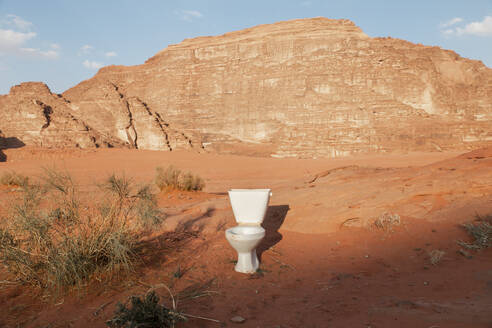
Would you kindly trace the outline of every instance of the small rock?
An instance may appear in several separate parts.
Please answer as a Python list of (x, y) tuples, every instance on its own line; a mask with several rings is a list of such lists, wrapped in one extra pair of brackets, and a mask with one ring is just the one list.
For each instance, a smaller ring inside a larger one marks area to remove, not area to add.
[(233, 317), (229, 320), (235, 323), (243, 323), (247, 320), (246, 319), (240, 316), (235, 316)]

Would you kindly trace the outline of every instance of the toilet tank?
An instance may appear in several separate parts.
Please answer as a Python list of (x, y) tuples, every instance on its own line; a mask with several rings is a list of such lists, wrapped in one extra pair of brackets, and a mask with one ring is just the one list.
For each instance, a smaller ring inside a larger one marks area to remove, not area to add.
[(264, 219), (268, 206), (269, 201), (271, 194), (271, 189), (232, 189), (228, 192), (232, 208), (236, 221), (240, 224), (261, 225)]

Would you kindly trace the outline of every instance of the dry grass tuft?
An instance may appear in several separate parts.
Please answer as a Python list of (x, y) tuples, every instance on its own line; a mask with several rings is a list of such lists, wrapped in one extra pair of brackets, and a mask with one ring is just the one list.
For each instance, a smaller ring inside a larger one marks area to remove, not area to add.
[(441, 260), (445, 254), (445, 252), (437, 249), (434, 249), (428, 253), (430, 262), (433, 265), (437, 265)]
[(156, 167), (156, 173), (155, 182), (159, 189), (168, 191), (171, 190), (195, 191), (199, 191), (204, 188), (205, 184), (202, 178), (197, 175), (193, 175), (191, 172), (183, 173), (182, 171), (171, 165), (165, 169), (161, 167)]
[(109, 194), (109, 198), (113, 201), (110, 203), (104, 202), (100, 205), (103, 212), (112, 212), (116, 211), (117, 215), (122, 216), (125, 221), (129, 220), (144, 228), (150, 228), (161, 223), (165, 218), (165, 214), (160, 211), (157, 206), (156, 196), (152, 191), (151, 185), (146, 184), (135, 188), (133, 181), (123, 176), (119, 177), (113, 174), (105, 180), (105, 182), (99, 186)]
[(460, 246), (470, 249), (474, 249), (477, 250), (487, 248), (492, 246), (492, 215), (487, 216), (483, 217), (477, 215), (477, 222), (471, 223), (467, 223), (462, 225), (473, 239), (471, 243), (461, 241), (457, 241)]
[(390, 213), (386, 212), (382, 214), (375, 220), (374, 225), (379, 229), (380, 229), (391, 232), (392, 231), (394, 226), (398, 226), (401, 224), (401, 220), (399, 215), (395, 213), (396, 214), (392, 214)]
[(130, 180), (112, 175), (102, 185), (107, 193), (98, 204), (94, 205), (80, 200), (78, 189), (70, 175), (53, 170), (46, 170), (39, 184), (23, 184), (21, 194), (18, 200), (10, 206), (9, 213), (2, 222), (7, 223), (0, 228), (0, 260), (19, 281), (44, 288), (60, 290), (70, 287), (79, 287), (84, 282), (95, 276), (111, 278), (117, 272), (129, 273), (132, 269), (135, 258), (136, 243), (144, 228), (162, 221), (163, 215), (159, 212), (149, 187), (134, 188)]
[(177, 297), (181, 302), (202, 297), (211, 296), (219, 293), (210, 289), (215, 282), (217, 278), (213, 278), (207, 281), (199, 283), (195, 283), (182, 290), (177, 296)]
[(9, 171), (11, 172), (5, 172), (0, 178), (0, 184), (4, 185), (13, 186), (17, 186), (21, 187), (27, 185), (29, 180), (28, 177), (25, 176), (14, 171)]

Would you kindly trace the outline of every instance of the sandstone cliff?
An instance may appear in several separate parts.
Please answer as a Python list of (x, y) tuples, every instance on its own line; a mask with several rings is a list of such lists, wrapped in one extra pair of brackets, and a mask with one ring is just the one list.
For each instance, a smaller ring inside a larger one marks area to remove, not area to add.
[(24, 144), (50, 148), (79, 147), (84, 148), (106, 146), (104, 147), (123, 146), (124, 142), (110, 135), (101, 134), (79, 118), (73, 115), (72, 110), (68, 107), (69, 102), (60, 95), (53, 95), (44, 83), (28, 82), (12, 87), (8, 95), (0, 96), (0, 126), (5, 138), (3, 148), (16, 148)]
[[(480, 62), (462, 58), (454, 52), (389, 38), (370, 38), (350, 21), (313, 18), (263, 25), (214, 37), (200, 37), (169, 46), (141, 65), (129, 67), (111, 66), (103, 68), (93, 77), (64, 92), (59, 98), (38, 85), (33, 90), (15, 86), (8, 96), (0, 97), (0, 129), (9, 135), (16, 135), (25, 143), (59, 146), (56, 136), (62, 131), (68, 136), (63, 143), (86, 147), (95, 144), (130, 145), (136, 148), (169, 150), (182, 149), (253, 152), (274, 156), (331, 157), (370, 152), (457, 150), (474, 148), (492, 143), (492, 70)], [(48, 119), (43, 106), (62, 109), (58, 116)], [(26, 122), (27, 129), (19, 122)]]

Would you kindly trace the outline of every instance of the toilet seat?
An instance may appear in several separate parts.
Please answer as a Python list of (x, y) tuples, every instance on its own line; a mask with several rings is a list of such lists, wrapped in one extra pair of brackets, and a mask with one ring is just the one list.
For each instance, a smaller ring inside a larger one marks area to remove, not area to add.
[(239, 238), (243, 240), (251, 240), (261, 238), (265, 235), (265, 230), (263, 227), (259, 226), (252, 226), (240, 225), (227, 229), (225, 233), (234, 236), (235, 238)]

